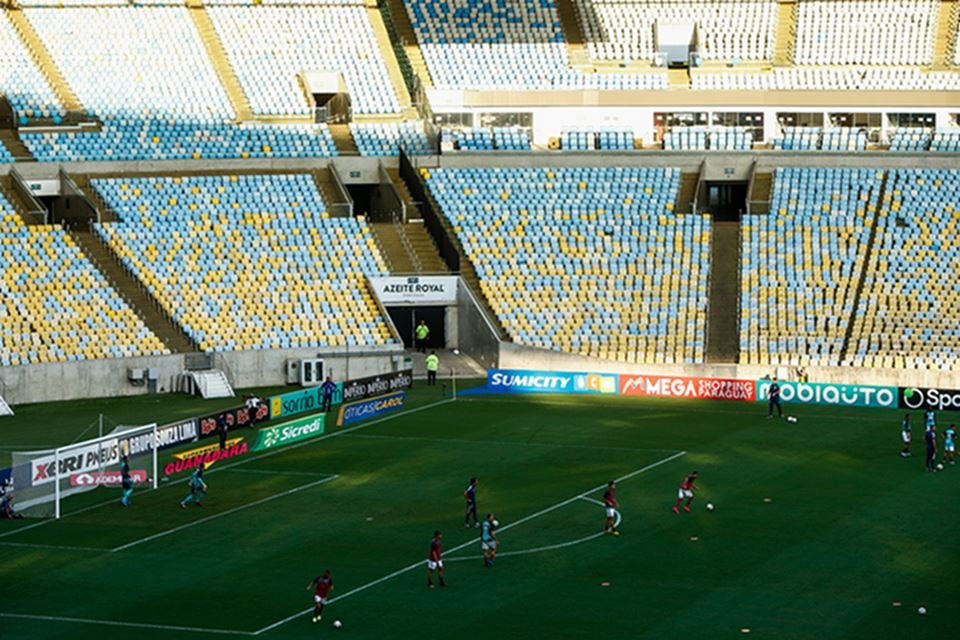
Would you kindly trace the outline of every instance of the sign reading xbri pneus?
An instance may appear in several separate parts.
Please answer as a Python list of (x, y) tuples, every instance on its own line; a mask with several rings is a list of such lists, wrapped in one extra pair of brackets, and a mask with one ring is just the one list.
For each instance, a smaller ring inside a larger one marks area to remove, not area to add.
[(342, 398), (344, 403), (360, 400), (410, 388), (412, 384), (412, 369), (402, 371), (343, 382)]
[[(780, 381), (781, 400), (786, 403), (807, 404), (817, 404), (881, 408), (895, 408), (897, 404), (897, 387), (816, 383), (800, 383)], [(771, 380), (758, 380), (756, 398), (760, 402), (768, 402)]]
[(917, 410), (930, 409), (940, 411), (949, 410), (960, 411), (960, 390), (953, 390), (934, 388), (900, 387), (899, 392), (899, 408)]

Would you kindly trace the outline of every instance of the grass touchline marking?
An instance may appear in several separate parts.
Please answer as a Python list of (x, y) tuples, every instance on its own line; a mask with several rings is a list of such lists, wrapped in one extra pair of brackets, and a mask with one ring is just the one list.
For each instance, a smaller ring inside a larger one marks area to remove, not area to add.
[(99, 548), (72, 546), (65, 546), (36, 543), (0, 542), (0, 546), (7, 546), (28, 548), (47, 549), (72, 551), (95, 552), (109, 552), (110, 548)]
[(294, 476), (317, 477), (329, 477), (337, 474), (314, 472), (290, 471), (266, 469), (232, 469), (230, 470), (236, 473), (241, 473), (258, 474), (278, 476)]
[[(289, 446), (268, 451), (262, 455), (246, 457), (236, 462), (211, 469), (208, 475), (246, 464), (280, 453), (285, 452), (304, 446), (310, 445), (329, 438), (346, 434), (397, 418), (422, 411), (431, 408), (454, 402), (455, 398), (449, 398), (398, 413), (393, 414), (340, 431), (328, 434)], [(52, 518), (48, 518), (41, 521), (6, 532), (0, 534), (0, 539), (9, 536), (58, 521)], [(112, 498), (62, 515), (61, 519), (71, 516), (91, 511), (106, 505), (117, 503), (117, 498)]]
[(208, 516), (199, 520), (175, 527), (111, 549), (111, 553), (119, 552), (166, 536), (209, 521), (216, 519), (301, 491), (337, 479), (340, 475), (334, 475), (314, 482), (291, 489), (281, 493), (263, 498), (259, 500)]
[(601, 506), (605, 506), (605, 503), (601, 501), (591, 498), (582, 495), (581, 499)]
[[(558, 509), (597, 491), (606, 487), (608, 483), (604, 483), (586, 491), (499, 528), (498, 531), (505, 531)], [(425, 560), (421, 560), (330, 599), (329, 605), (368, 589), (417, 568), (425, 566)], [(687, 454), (687, 451), (680, 451), (672, 455), (633, 471), (616, 479), (615, 482), (620, 482), (628, 479), (674, 460)], [(257, 636), (281, 626), (313, 610), (312, 606), (271, 624), (258, 630), (252, 634)], [(450, 549), (445, 553), (452, 554), (478, 542), (481, 538), (477, 537)]]
[(8, 613), (0, 612), (0, 617), (57, 622), (66, 622), (98, 625), (153, 629), (172, 631), (212, 634), (247, 636), (255, 635), (251, 632), (236, 630), (203, 628), (157, 624), (100, 620), (68, 617), (26, 614)]
[(562, 448), (598, 450), (613, 451), (644, 452), (656, 452), (667, 453), (677, 451), (673, 449), (657, 449), (622, 447), (611, 447), (592, 445), (513, 441), (479, 440), (452, 438), (430, 438), (426, 437), (371, 434), (348, 434), (350, 438), (363, 439), (379, 439), (402, 440), (433, 442), (444, 444), (449, 443), (514, 446), (529, 447), (527, 446)]

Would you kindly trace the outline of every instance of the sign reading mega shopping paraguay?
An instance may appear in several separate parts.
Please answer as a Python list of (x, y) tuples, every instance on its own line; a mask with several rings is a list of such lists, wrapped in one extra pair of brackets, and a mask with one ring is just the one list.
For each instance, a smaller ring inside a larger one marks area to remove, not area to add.
[(456, 276), (411, 276), (409, 277), (371, 277), (370, 282), (380, 301), (385, 305), (395, 305), (399, 304), (412, 305), (420, 304), (439, 305), (455, 304), (457, 300), (457, 289), (458, 285)]
[(754, 401), (756, 397), (756, 382), (748, 380), (690, 377), (679, 377), (652, 375), (628, 375), (620, 374), (620, 394), (628, 395), (686, 398), (690, 399)]
[[(898, 387), (821, 383), (801, 383), (786, 381), (779, 381), (781, 399), (784, 403), (807, 404), (816, 404), (880, 408), (896, 408), (898, 404)], [(756, 398), (760, 402), (767, 402), (769, 398), (769, 390), (772, 380), (758, 380)]]
[(493, 392), (512, 393), (575, 393), (598, 394), (617, 394), (619, 390), (618, 374), (585, 373), (554, 371), (556, 372), (541, 371), (489, 369), (488, 372), (487, 389)]
[(929, 409), (939, 411), (949, 410), (960, 411), (960, 390), (912, 387), (900, 387), (898, 397), (898, 405), (900, 409), (919, 410)]

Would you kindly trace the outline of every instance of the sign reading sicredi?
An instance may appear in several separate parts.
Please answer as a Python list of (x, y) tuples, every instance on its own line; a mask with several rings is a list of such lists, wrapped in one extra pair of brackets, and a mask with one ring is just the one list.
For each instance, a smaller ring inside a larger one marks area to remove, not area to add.
[(325, 414), (319, 414), (287, 422), (277, 426), (260, 429), (257, 435), (257, 439), (252, 450), (257, 451), (280, 447), (302, 441), (322, 435), (325, 430)]
[[(801, 383), (785, 381), (779, 381), (781, 399), (784, 403), (807, 404), (815, 404), (880, 408), (897, 408), (898, 388), (894, 387), (845, 384), (817, 383)], [(756, 398), (758, 402), (767, 402), (769, 398), (769, 390), (772, 380), (758, 380)]]

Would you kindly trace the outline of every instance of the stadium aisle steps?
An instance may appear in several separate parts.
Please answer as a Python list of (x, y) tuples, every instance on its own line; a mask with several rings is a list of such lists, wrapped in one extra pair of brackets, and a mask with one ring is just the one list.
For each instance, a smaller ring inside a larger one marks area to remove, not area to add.
[(334, 124), (329, 126), (330, 131), (337, 149), (338, 154), (343, 155), (358, 155), (359, 152), (348, 125), (344, 124)]
[(18, 137), (13, 129), (0, 129), (0, 145), (4, 146), (17, 161), (35, 161), (34, 156)]
[(407, 208), (407, 216), (408, 220), (421, 219), (422, 217), (410, 192), (405, 182), (400, 175), (399, 169), (387, 169), (387, 173), (401, 197)]
[(189, 13), (203, 43), (211, 63), (230, 101), (239, 121), (249, 121), (255, 118), (248, 99), (227, 56), (226, 51), (209, 15), (203, 6), (189, 6)]
[(939, 11), (935, 35), (933, 59), (933, 69), (946, 69), (951, 67), (953, 62), (953, 55), (958, 45), (958, 19), (960, 19), (960, 0), (940, 0)]
[(680, 213), (693, 213), (693, 202), (696, 194), (696, 190), (699, 183), (700, 173), (683, 173), (681, 176), (677, 199), (677, 211)]
[(371, 224), (378, 245), (388, 264), (391, 273), (412, 273), (417, 271), (412, 257), (405, 247), (394, 222), (376, 222)]
[(197, 351), (196, 347), (170, 318), (161, 312), (159, 306), (132, 275), (122, 267), (110, 250), (91, 231), (72, 231), (71, 235), (89, 259), (110, 283), (120, 296), (124, 298), (145, 324), (164, 344), (173, 353), (184, 353)]
[(450, 271), (440, 255), (436, 244), (423, 223), (419, 221), (404, 225), (404, 229), (411, 246), (419, 261), (424, 273), (445, 273)]
[(4, 198), (15, 210), (24, 224), (29, 226), (43, 224), (44, 221), (35, 216), (28, 216), (29, 206), (23, 201), (18, 194), (12, 187), (12, 177), (6, 176), (0, 180), (0, 198)]
[(426, 89), (432, 86), (431, 78), (425, 60), (419, 47), (419, 43), (413, 28), (403, 0), (384, 0), (388, 12), (405, 53), (412, 69)]
[(778, 7), (775, 48), (773, 62), (774, 66), (790, 66), (792, 63), (796, 40), (797, 28), (797, 12), (798, 4), (797, 0), (780, 0)]
[(331, 207), (347, 204), (347, 200), (334, 182), (331, 173), (331, 169), (321, 169), (311, 172), (314, 181), (325, 202)]
[(567, 44), (568, 54), (571, 65), (575, 67), (588, 65), (591, 63), (589, 54), (584, 45), (584, 38), (581, 28), (580, 17), (577, 11), (574, 0), (556, 0), (557, 13), (560, 19), (565, 40)]
[(713, 363), (734, 363), (738, 361), (739, 351), (739, 321), (737, 305), (730, 302), (737, 299), (739, 288), (739, 272), (740, 226), (739, 222), (714, 222), (714, 230), (712, 250), (710, 292), (708, 320), (708, 338), (707, 361)]
[(60, 102), (67, 111), (85, 111), (83, 106), (57, 66), (45, 45), (22, 10), (10, 8), (5, 11), (11, 22), (40, 69), (49, 82)]
[(418, 117), (416, 111), (411, 115), (412, 102), (398, 62), (394, 54), (383, 18), (376, 4), (376, 0), (368, 0), (367, 9), (368, 16), (389, 76), (391, 83), (396, 94), (402, 111), (406, 117)]
[(751, 205), (751, 213), (769, 213), (769, 208), (773, 182), (773, 173), (754, 173), (752, 190), (749, 196), (749, 203), (756, 203)]

